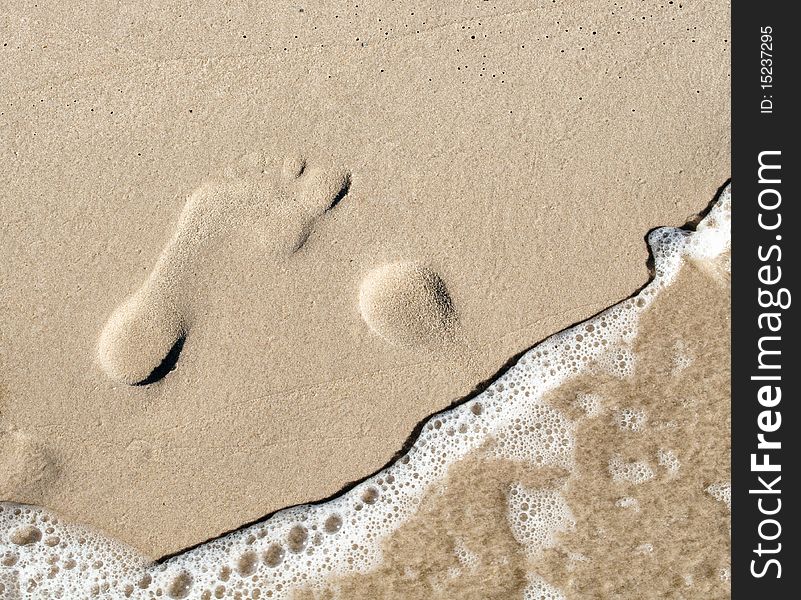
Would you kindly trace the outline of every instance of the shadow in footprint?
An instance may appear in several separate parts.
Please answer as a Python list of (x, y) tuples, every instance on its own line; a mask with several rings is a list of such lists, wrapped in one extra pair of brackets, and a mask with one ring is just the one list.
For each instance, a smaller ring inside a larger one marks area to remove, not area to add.
[(289, 255), (294, 255), (304, 248), (311, 236), (319, 219), (334, 210), (349, 193), (351, 186), (351, 176), (349, 172), (345, 172), (331, 179), (329, 173), (329, 178), (317, 176), (317, 196), (331, 198), (327, 203), (312, 210), (307, 216), (306, 221), (301, 224), (297, 238), (290, 251)]
[(168, 353), (159, 365), (152, 372), (148, 377), (133, 385), (142, 386), (149, 385), (160, 380), (176, 368), (179, 357), (185, 342), (185, 336), (181, 336), (176, 341)]
[(324, 212), (328, 212), (332, 210), (347, 196), (350, 191), (351, 183), (351, 178), (350, 173), (345, 173), (342, 179), (342, 183), (340, 189), (333, 198)]

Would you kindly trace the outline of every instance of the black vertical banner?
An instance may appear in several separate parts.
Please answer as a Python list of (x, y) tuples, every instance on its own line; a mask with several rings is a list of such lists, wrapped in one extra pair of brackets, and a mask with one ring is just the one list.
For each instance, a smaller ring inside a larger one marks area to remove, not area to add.
[(732, 10), (732, 191), (733, 215), (732, 294), (732, 596), (735, 600), (801, 598), (798, 518), (801, 475), (797, 467), (801, 457), (801, 422), (798, 383), (801, 367), (795, 347), (799, 340), (796, 298), (801, 251), (798, 208), (799, 178), (797, 143), (799, 99), (798, 90), (798, 26), (792, 14), (797, 11), (796, 3), (777, 0), (734, 0)]

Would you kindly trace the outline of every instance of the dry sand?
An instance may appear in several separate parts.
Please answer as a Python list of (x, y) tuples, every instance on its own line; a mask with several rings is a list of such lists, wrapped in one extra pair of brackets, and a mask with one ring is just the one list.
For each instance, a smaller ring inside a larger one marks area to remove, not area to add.
[[(729, 175), (729, 5), (711, 2), (540, 2), (391, 3), (230, 5), (216, 12), (191, 4), (162, 7), (4, 2), (0, 15), (0, 158), (0, 228), (0, 498), (49, 506), (67, 517), (92, 524), (154, 557), (179, 550), (291, 504), (323, 498), (386, 464), (424, 417), (459, 399), (536, 341), (625, 297), (648, 280), (643, 234), (656, 225), (679, 225), (700, 210)], [(178, 345), (176, 368), (148, 385), (129, 385), (146, 377)]]

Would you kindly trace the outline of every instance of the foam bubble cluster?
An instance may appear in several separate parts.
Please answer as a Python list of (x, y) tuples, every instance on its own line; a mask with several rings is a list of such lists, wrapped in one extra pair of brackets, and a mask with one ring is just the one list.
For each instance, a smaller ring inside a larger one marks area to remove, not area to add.
[(536, 576), (529, 577), (529, 584), (525, 589), (523, 593), (523, 600), (565, 600), (564, 594), (559, 590)]
[(496, 457), (529, 462), (534, 465), (543, 465), (569, 467), (572, 461), (574, 439), (572, 433), (572, 425), (563, 414), (544, 404), (536, 404), (496, 432), (495, 437), (496, 442), (492, 452)]
[(687, 241), (684, 252), (690, 259), (711, 261), (730, 251), (731, 241), (730, 233), (731, 229), (731, 185), (729, 184), (723, 190), (707, 215), (697, 226), (695, 231)]
[(637, 432), (642, 430), (647, 420), (647, 415), (643, 409), (626, 408), (616, 411), (614, 414), (614, 421), (620, 430)]
[(673, 346), (672, 373), (675, 375), (681, 372), (687, 368), (692, 364), (693, 360), (692, 356), (689, 353), (683, 340), (677, 340)]
[(620, 508), (629, 509), (635, 512), (640, 512), (640, 507), (639, 502), (636, 498), (632, 497), (622, 497), (615, 502), (615, 506)]
[(509, 495), (509, 520), (511, 529), (515, 538), (526, 548), (529, 555), (533, 557), (542, 551), (556, 545), (556, 535), (560, 532), (570, 530), (575, 524), (575, 519), (561, 494), (556, 490), (530, 490), (519, 484), (515, 484), (512, 488)]
[(643, 461), (639, 461), (625, 462), (619, 455), (615, 455), (610, 460), (608, 466), (609, 472), (613, 482), (618, 483), (623, 483), (640, 484), (653, 478), (655, 474), (653, 470), (647, 462)]
[(454, 552), (462, 568), (471, 571), (475, 570), (479, 564), (479, 557), (466, 546), (463, 542), (457, 540), (457, 543)]
[[(371, 570), (381, 559), (381, 542), (415, 513), (423, 495), (444, 477), (449, 467), (476, 449), (489, 446), (497, 456), (529, 461), (540, 466), (572, 467), (574, 442), (571, 421), (544, 403), (545, 395), (576, 376), (598, 369), (620, 377), (628, 377), (634, 367), (633, 343), (639, 318), (663, 288), (672, 283), (685, 259), (709, 260), (729, 250), (730, 192), (728, 186), (695, 232), (665, 227), (649, 233), (648, 242), (654, 258), (654, 278), (636, 295), (536, 345), (477, 397), (430, 418), (408, 452), (387, 468), (325, 504), (297, 506), (158, 563), (151, 563), (126, 547), (84, 527), (65, 523), (44, 509), (0, 503), (0, 597), (12, 599), (132, 598), (146, 600), (180, 599), (289, 598), (297, 588), (322, 589), (329, 578)], [(534, 551), (552, 543), (556, 532), (573, 522), (569, 509), (558, 490), (530, 490), (518, 485), (509, 494), (509, 522), (519, 541)], [(618, 455), (608, 465), (614, 481), (637, 483), (655, 476), (648, 463), (627, 463)], [(535, 577), (523, 597), (555, 599), (564, 597), (559, 591)], [(600, 399), (587, 396), (577, 400), (589, 416), (601, 410)], [(621, 415), (623, 425), (635, 431), (640, 417)], [(717, 498), (725, 493), (718, 483), (706, 490)], [(617, 506), (636, 509), (636, 501), (621, 498)]]
[(731, 510), (731, 486), (730, 482), (720, 482), (709, 485), (706, 489), (705, 492), (717, 500), (717, 501), (722, 502)]
[(681, 464), (677, 456), (672, 450), (660, 448), (657, 453), (658, 464), (666, 469), (670, 475), (675, 475), (679, 470)]
[(25, 598), (49, 598), (130, 597), (134, 590), (132, 581), (146, 572), (148, 561), (125, 546), (78, 525), (62, 523), (56, 516), (44, 509), (8, 503), (0, 503), (0, 597), (10, 600)]

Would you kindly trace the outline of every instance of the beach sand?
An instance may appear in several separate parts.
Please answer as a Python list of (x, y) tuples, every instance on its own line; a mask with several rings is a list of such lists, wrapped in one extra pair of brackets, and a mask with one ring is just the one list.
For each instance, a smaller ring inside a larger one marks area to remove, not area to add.
[(154, 564), (131, 548), (41, 508), (0, 502), (0, 593), (11, 600), (61, 597), (158, 598), (288, 598), (298, 600), (349, 598), (518, 598), (527, 599), (598, 598), (729, 597), (730, 490), (729, 258), (731, 194), (728, 186), (694, 231), (662, 228), (647, 236), (653, 255), (653, 279), (638, 294), (536, 345), (478, 395), (423, 422), (414, 444), (394, 463), (328, 503), (295, 507)]
[[(543, 597), (523, 595), (536, 576), (569, 598), (730, 598), (730, 344), (729, 283), (716, 280), (691, 263), (645, 314), (634, 347), (637, 363), (634, 377), (624, 379), (594, 375), (580, 377), (550, 394), (545, 401), (576, 421), (576, 463), (571, 477), (566, 471), (533, 467), (530, 463), (492, 458), (492, 443), (452, 466), (446, 478), (425, 496), (416, 515), (383, 542), (383, 563), (366, 575), (353, 575), (333, 582), (325, 592), (297, 593), (296, 600), (329, 598), (368, 599), (498, 599)], [(561, 489), (574, 523), (558, 534), (552, 546), (532, 556), (515, 531), (509, 512), (522, 485), (523, 489)], [(613, 480), (609, 465), (617, 456), (624, 462), (644, 462), (653, 473), (646, 481)], [(644, 417), (641, 426), (621, 426), (622, 411)], [(597, 398), (590, 415), (576, 400), (584, 395)]]
[[(469, 394), (532, 344), (632, 294), (649, 279), (643, 236), (656, 225), (680, 225), (703, 209), (729, 175), (729, 5), (710, 2), (540, 2), (409, 2), (237, 5), (218, 13), (190, 3), (164, 8), (102, 3), (90, 10), (70, 1), (53, 6), (5, 2), (0, 23), (0, 154), (4, 167), (0, 175), (0, 499), (51, 507), (65, 518), (89, 524), (155, 558), (179, 551), (287, 506), (325, 498), (381, 468), (401, 450), (422, 420)], [(562, 562), (547, 556), (549, 582), (563, 584)], [(677, 311), (675, 330), (695, 322), (698, 311)], [(722, 350), (715, 361), (695, 366), (719, 372)]]

